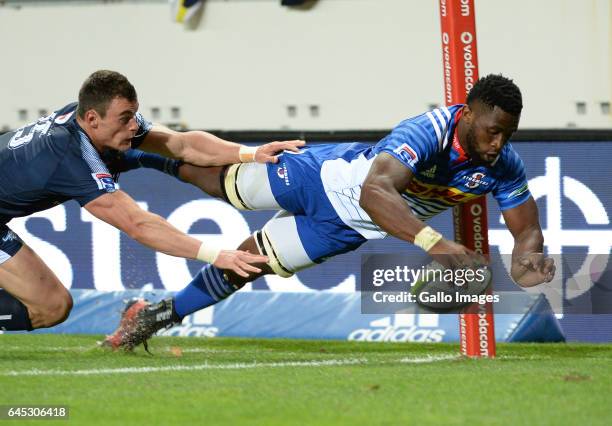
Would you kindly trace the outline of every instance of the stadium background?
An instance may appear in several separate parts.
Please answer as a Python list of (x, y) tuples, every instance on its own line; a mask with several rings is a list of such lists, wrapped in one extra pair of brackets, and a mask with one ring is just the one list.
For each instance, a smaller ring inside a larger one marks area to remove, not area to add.
[[(309, 142), (367, 140), (372, 142), (402, 119), (443, 103), (438, 2), (379, 0), (320, 0), (302, 8), (281, 7), (277, 0), (206, 1), (201, 18), (185, 25), (173, 22), (166, 1), (99, 2), (95, 1), (5, 1), (0, 8), (0, 35), (5, 63), (0, 81), (0, 129), (16, 128), (75, 99), (80, 81), (97, 68), (117, 69), (127, 75), (137, 88), (144, 116), (180, 129), (206, 129), (232, 140), (248, 142), (304, 135)], [(501, 72), (515, 79), (523, 91), (525, 107), (516, 145), (525, 162), (530, 180), (545, 176), (546, 187), (538, 199), (544, 229), (556, 217), (561, 230), (586, 231), (573, 249), (585, 251), (590, 241), (601, 240), (608, 256), (612, 244), (610, 172), (607, 163), (612, 156), (612, 116), (609, 109), (612, 96), (612, 11), (608, 0), (526, 2), (480, 1), (476, 6), (480, 75)], [(128, 240), (69, 204), (11, 223), (14, 229), (38, 250), (66, 284), (76, 289), (119, 290), (125, 288), (180, 289), (197, 269), (197, 264), (153, 253)], [(136, 200), (189, 232), (205, 239), (220, 238), (232, 246), (267, 220), (269, 213), (251, 213), (244, 215), (170, 179), (146, 170), (122, 175), (121, 184)], [(417, 254), (412, 248), (391, 239), (383, 242), (371, 242), (359, 251), (338, 258), (287, 281), (271, 276), (253, 283), (252, 290), (297, 291), (355, 291), (361, 253), (399, 251)], [(562, 315), (561, 322), (569, 340), (612, 341), (612, 329), (608, 316)], [(489, 221), (494, 249), (508, 239), (494, 203), (490, 203)], [(573, 200), (564, 189), (565, 177), (584, 183), (594, 197)], [(610, 301), (609, 294), (587, 290), (562, 302)], [(451, 217), (448, 212), (430, 222), (449, 237), (453, 235)], [(510, 285), (496, 280), (496, 288)]]

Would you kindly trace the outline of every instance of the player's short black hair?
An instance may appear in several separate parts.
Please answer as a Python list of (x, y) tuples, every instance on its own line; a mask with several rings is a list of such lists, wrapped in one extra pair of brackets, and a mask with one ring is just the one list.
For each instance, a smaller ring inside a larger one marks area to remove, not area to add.
[(523, 107), (522, 102), (522, 97), (519, 87), (510, 79), (505, 77), (500, 74), (497, 75), (491, 74), (477, 80), (467, 97), (467, 104), (470, 105), (475, 101), (479, 100), (492, 108), (497, 106), (508, 113), (516, 116), (520, 115)]
[(104, 118), (108, 107), (112, 100), (117, 97), (121, 97), (126, 99), (131, 102), (137, 101), (137, 94), (134, 87), (125, 76), (117, 72), (108, 70), (98, 70), (90, 75), (84, 82), (79, 91), (77, 112), (79, 117), (83, 118), (86, 111), (93, 109)]

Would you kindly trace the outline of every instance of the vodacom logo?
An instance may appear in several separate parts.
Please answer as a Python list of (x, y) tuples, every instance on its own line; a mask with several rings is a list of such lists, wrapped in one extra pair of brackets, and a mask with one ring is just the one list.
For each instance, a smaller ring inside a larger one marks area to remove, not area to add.
[[(563, 227), (562, 197), (569, 199), (579, 210), (588, 225), (609, 225), (610, 221), (604, 205), (593, 191), (583, 183), (569, 176), (561, 176), (560, 157), (548, 157), (545, 164), (546, 174), (529, 180), (529, 188), (535, 200), (546, 197), (546, 215), (540, 215), (541, 224), (546, 226), (543, 230), (545, 245), (548, 254), (556, 259), (557, 273), (554, 281), (547, 286), (535, 287), (534, 291), (540, 291), (545, 294), (556, 312), (562, 312), (563, 299), (573, 299), (587, 292), (600, 277), (607, 266), (612, 245), (612, 229), (591, 229), (587, 227), (579, 229), (567, 229)], [(562, 268), (563, 261), (561, 257), (564, 247), (587, 247), (587, 254), (581, 266), (569, 273)], [(511, 254), (514, 240), (506, 229), (489, 230), (490, 244), (499, 246), (501, 254)], [(504, 256), (505, 267), (509, 270), (510, 256)], [(500, 215), (500, 223), (505, 223)]]

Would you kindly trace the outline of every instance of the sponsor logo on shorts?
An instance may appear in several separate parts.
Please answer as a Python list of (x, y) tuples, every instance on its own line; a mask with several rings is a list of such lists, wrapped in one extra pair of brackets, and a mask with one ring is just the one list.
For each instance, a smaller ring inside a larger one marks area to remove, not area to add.
[[(12, 320), (13, 315), (11, 314), (7, 314), (9, 315), (0, 315), (0, 321), (8, 321)], [(0, 334), (3, 334), (6, 329), (7, 328), (3, 327), (0, 323)]]
[(109, 192), (113, 192), (119, 189), (119, 185), (113, 179), (111, 174), (105, 173), (92, 173), (92, 176), (96, 182), (99, 189), (107, 190), (105, 191)]
[(488, 182), (483, 179), (487, 176), (483, 173), (479, 172), (475, 172), (470, 176), (463, 176), (463, 180), (466, 181), (465, 186), (468, 188), (472, 189), (476, 188), (481, 185), (485, 187), (489, 185), (489, 182)]
[(9, 230), (3, 238), (2, 236), (2, 241), (5, 242), (11, 241), (13, 240), (17, 240), (17, 235), (13, 232)]
[(418, 160), (418, 155), (411, 147), (404, 143), (393, 151), (398, 154), (401, 159), (411, 165), (415, 165)]
[(290, 183), (287, 169), (285, 163), (283, 163), (282, 166), (278, 167), (277, 170), (277, 175), (279, 178), (284, 180), (286, 186), (290, 186)]

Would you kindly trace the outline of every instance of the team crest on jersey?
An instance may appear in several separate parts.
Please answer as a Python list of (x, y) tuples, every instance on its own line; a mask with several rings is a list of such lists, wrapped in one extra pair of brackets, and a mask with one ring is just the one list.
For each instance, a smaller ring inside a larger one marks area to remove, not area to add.
[(393, 151), (398, 154), (401, 159), (411, 165), (415, 165), (418, 160), (418, 155), (409, 145), (405, 143), (400, 146)]
[(489, 185), (489, 182), (485, 181), (484, 179), (486, 175), (484, 173), (480, 172), (476, 172), (469, 176), (463, 176), (463, 180), (466, 181), (465, 186), (470, 189), (472, 189), (476, 188), (481, 185), (485, 187)]
[(71, 111), (71, 112), (64, 114), (55, 118), (54, 122), (57, 124), (63, 124), (65, 123), (71, 118), (74, 113), (74, 111)]
[(114, 192), (119, 189), (119, 185), (113, 179), (112, 175), (105, 173), (92, 173), (92, 177), (93, 177), (97, 184), (99, 189), (102, 189), (108, 192)]

